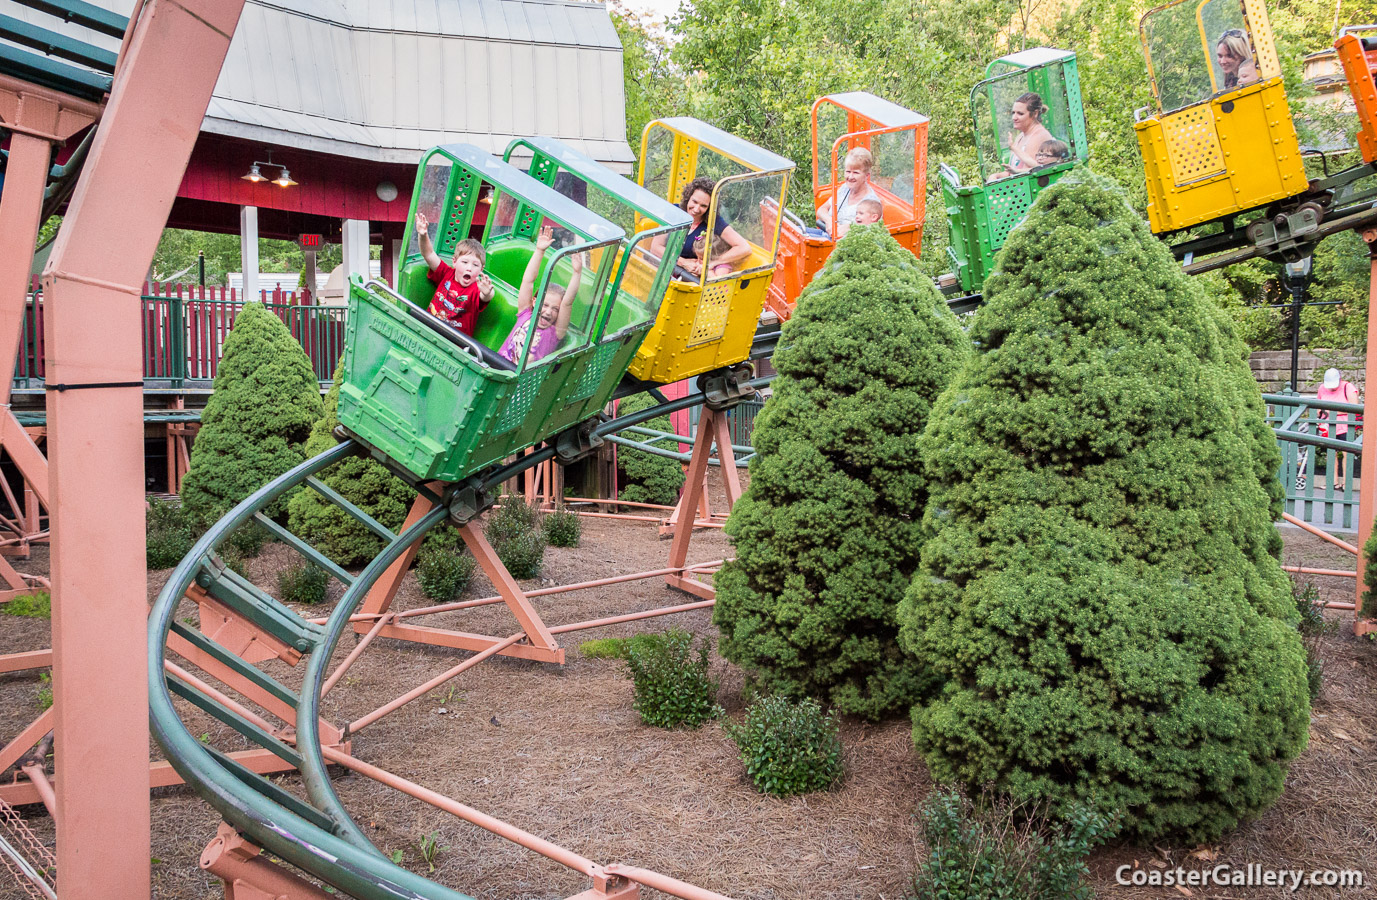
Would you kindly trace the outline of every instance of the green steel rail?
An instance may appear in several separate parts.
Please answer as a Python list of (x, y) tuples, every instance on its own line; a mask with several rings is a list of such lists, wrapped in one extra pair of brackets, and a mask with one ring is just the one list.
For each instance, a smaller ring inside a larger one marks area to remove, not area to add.
[[(401, 534), (393, 533), (323, 484), (317, 476), (335, 464), (367, 449), (351, 439), (288, 471), (246, 498), (205, 533), (170, 575), (149, 616), (148, 647), (150, 720), (153, 734), (176, 772), (235, 828), (270, 853), (343, 892), (363, 900), (470, 900), (467, 896), (399, 867), (371, 844), (343, 806), (332, 785), (320, 749), (318, 724), (322, 689), (331, 655), (365, 596), (389, 566), (428, 531), (445, 521), (472, 487), (485, 494), (526, 469), (553, 457), (556, 450), (548, 445), (508, 465), (496, 467), (445, 487), (440, 495), (409, 479), (419, 492), (438, 502), (433, 510)], [(308, 622), (279, 600), (225, 567), (217, 551), (237, 528), (257, 522), (345, 585), (346, 591), (323, 626)], [(213, 698), (166, 674), (168, 639), (175, 633), (295, 711), (297, 737), (291, 746)], [(193, 582), (258, 627), (304, 654), (302, 688), (293, 690), (177, 618), (179, 605)], [(288, 492), (309, 488), (386, 541), (383, 550), (357, 575), (352, 575), (266, 515)], [(172, 702), (175, 695), (229, 727), (254, 746), (267, 749), (299, 769), (306, 799), (241, 765), (194, 735)], [(593, 430), (601, 438), (652, 419), (706, 402), (701, 392), (602, 423)], [(752, 387), (764, 386), (772, 375), (750, 381)]]

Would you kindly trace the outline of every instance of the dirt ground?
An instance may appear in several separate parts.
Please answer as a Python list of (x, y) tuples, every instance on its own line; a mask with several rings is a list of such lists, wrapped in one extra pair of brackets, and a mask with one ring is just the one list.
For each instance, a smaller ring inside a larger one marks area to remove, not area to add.
[[(720, 721), (689, 732), (645, 728), (631, 707), (632, 688), (618, 661), (582, 657), (581, 641), (676, 626), (713, 638), (710, 609), (561, 636), (568, 655), (564, 667), (497, 657), (355, 735), (354, 755), (605, 864), (619, 862), (650, 868), (742, 900), (901, 898), (923, 848), (914, 814), (933, 785), (911, 746), (907, 721), (843, 722), (846, 780), (831, 792), (787, 800), (770, 799), (753, 791)], [(1268, 812), (1212, 848), (1113, 845), (1095, 852), (1090, 863), (1099, 897), (1292, 897), (1278, 888), (1137, 888), (1116, 886), (1113, 873), (1122, 865), (1159, 868), (1260, 864), (1269, 868), (1363, 870), (1370, 886), (1363, 889), (1302, 888), (1299, 896), (1377, 896), (1377, 804), (1372, 803), (1370, 758), (1377, 752), (1377, 644), (1353, 637), (1349, 612), (1329, 612), (1336, 629), (1319, 639), (1325, 674), (1324, 694), (1313, 710), (1310, 746), (1292, 767), (1285, 794)], [(338, 773), (333, 783), (346, 807), (383, 852), (401, 851), (403, 865), (482, 900), (558, 900), (587, 889), (586, 878), (358, 775)], [(153, 802), (153, 897), (159, 900), (208, 900), (223, 897), (222, 889), (195, 864), (220, 819), (184, 787), (156, 790)], [(542, 577), (522, 584), (528, 589), (662, 567), (670, 547), (651, 525), (585, 518), (579, 548), (549, 548)], [(463, 653), (379, 640), (326, 700), (325, 716), (334, 722), (351, 721), (456, 663)], [(685, 597), (656, 579), (537, 599), (546, 624), (568, 623), (685, 602)], [(0, 736), (13, 735), (37, 713), (37, 674), (0, 675)], [(1289, 526), (1284, 529), (1286, 563), (1348, 570), (1353, 557)], [(426, 623), (501, 636), (517, 630), (509, 612), (499, 605), (440, 616)], [(0, 653), (48, 646), (48, 622), (0, 615)], [(741, 717), (743, 673), (713, 653), (712, 666), (728, 721)], [(250, 577), (271, 590), (293, 554), (273, 544), (248, 566)], [(718, 559), (731, 551), (720, 531), (698, 531), (689, 561)], [(232, 750), (246, 746), (227, 728), (188, 716), (216, 747)], [(1351, 600), (1351, 580), (1313, 578), (1323, 597), (1336, 602)], [(51, 842), (53, 825), (39, 806), (23, 810), (35, 833)], [(395, 608), (428, 605), (409, 575)], [(480, 575), (465, 596), (488, 596), (491, 588)], [(429, 863), (422, 854), (422, 838), (433, 835), (438, 849)], [(21, 569), (47, 570), (42, 547)], [(292, 672), (283, 664), (269, 664), (271, 674), (290, 684)], [(0, 878), (0, 899), (25, 896)], [(149, 573), (150, 599), (168, 573)], [(336, 654), (341, 660), (354, 643), (347, 637)], [(299, 790), (295, 776), (282, 777), (283, 787)]]

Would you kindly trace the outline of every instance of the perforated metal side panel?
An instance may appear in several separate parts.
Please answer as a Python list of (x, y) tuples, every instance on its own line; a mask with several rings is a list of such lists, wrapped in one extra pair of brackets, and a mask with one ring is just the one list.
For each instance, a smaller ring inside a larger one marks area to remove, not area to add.
[(702, 291), (691, 331), (686, 345), (686, 349), (718, 340), (722, 337), (727, 323), (735, 281), (730, 280), (707, 285)]
[(991, 246), (991, 252), (998, 250), (1002, 246), (1010, 231), (1023, 221), (1034, 200), (1027, 179), (1020, 177), (986, 186)]
[(1224, 159), (1218, 138), (1211, 108), (1208, 103), (1163, 116), (1161, 120), (1164, 140), (1171, 165), (1174, 182), (1178, 187), (1225, 172)]
[(494, 425), (493, 430), (494, 434), (502, 434), (520, 425), (524, 420), (550, 369), (548, 364), (533, 370), (528, 370), (519, 377), (517, 388), (510, 397)]
[(586, 400), (602, 382), (608, 367), (621, 346), (621, 341), (611, 341), (599, 345), (588, 358), (588, 365), (580, 376), (571, 393), (567, 398), (568, 403)]

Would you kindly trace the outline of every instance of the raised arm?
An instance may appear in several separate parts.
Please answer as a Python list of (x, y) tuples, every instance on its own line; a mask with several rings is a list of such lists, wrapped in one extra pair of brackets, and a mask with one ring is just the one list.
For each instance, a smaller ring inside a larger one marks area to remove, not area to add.
[(553, 227), (547, 225), (541, 229), (536, 241), (536, 248), (529, 260), (524, 272), (517, 299), (517, 306), (518, 314), (534, 307), (534, 289), (540, 266), (545, 252), (553, 243)]
[(433, 271), (441, 264), (442, 260), (435, 251), (428, 233), (428, 219), (422, 212), (417, 212), (414, 223), (418, 238), (419, 249), (429, 268)]
[(572, 275), (561, 299), (560, 307), (555, 325), (556, 336), (562, 341), (567, 334), (572, 312), (572, 307), (577, 295), (581, 280), (581, 274), (583, 267), (583, 253), (574, 253), (571, 261), (572, 269)]

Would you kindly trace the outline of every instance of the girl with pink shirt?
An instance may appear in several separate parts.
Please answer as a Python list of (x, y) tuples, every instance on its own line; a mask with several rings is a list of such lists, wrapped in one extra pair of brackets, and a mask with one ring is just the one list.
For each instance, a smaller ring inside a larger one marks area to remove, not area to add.
[[(551, 280), (539, 309), (537, 325), (527, 361), (532, 365), (553, 353), (567, 334), (574, 300), (577, 295), (583, 264), (581, 254), (575, 254), (571, 261), (573, 273), (567, 287), (562, 288)], [(537, 238), (535, 251), (532, 255), (524, 272), (517, 299), (518, 314), (514, 327), (499, 350), (501, 356), (514, 363), (518, 363), (529, 332), (529, 325), (534, 312), (534, 287), (545, 251), (553, 244), (553, 228), (545, 225)]]

